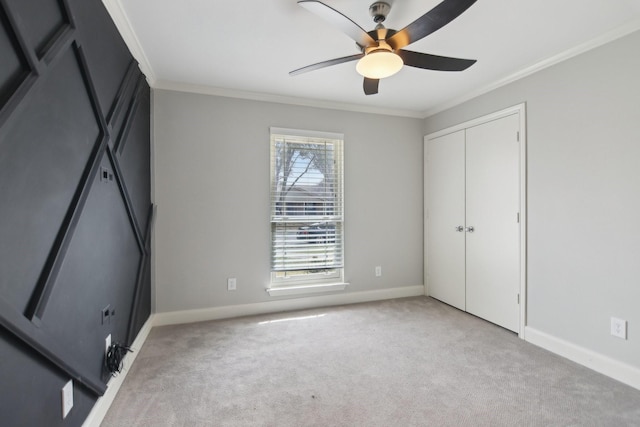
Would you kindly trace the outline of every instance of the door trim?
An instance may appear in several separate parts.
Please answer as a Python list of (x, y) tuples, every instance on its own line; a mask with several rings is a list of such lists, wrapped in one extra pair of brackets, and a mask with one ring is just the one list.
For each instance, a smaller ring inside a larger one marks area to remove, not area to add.
[(428, 269), (427, 260), (427, 226), (428, 216), (427, 171), (427, 145), (430, 140), (515, 114), (519, 114), (520, 128), (519, 134), (520, 154), (520, 242), (520, 284), (519, 289), (520, 317), (518, 337), (525, 340), (525, 331), (527, 324), (527, 206), (527, 155), (526, 104), (521, 103), (444, 129), (429, 134), (424, 137), (424, 154), (425, 158), (423, 163), (425, 169), (423, 173), (425, 194), (424, 199), (425, 224), (424, 231), (424, 273), (425, 295), (429, 295), (427, 276)]

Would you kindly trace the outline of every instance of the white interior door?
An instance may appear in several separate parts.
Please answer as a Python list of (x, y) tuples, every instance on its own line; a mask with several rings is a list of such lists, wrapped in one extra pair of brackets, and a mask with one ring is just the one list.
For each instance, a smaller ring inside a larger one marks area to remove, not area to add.
[(520, 147), (518, 136), (520, 119), (518, 113), (466, 129), (466, 227), (473, 227), (473, 232), (466, 231), (466, 310), (471, 313), (508, 329), (519, 332), (520, 310), (518, 300), (520, 284), (520, 224), (519, 220), (520, 200)]
[(427, 197), (428, 201), (427, 212), (427, 286), (429, 295), (455, 307), (465, 311), (465, 233), (457, 228), (465, 225), (465, 132), (463, 130), (427, 141)]

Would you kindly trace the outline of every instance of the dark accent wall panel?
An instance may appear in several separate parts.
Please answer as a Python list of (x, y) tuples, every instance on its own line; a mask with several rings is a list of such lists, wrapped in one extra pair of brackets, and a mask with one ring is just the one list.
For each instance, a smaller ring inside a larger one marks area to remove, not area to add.
[(28, 64), (7, 16), (2, 9), (0, 12), (0, 52), (2, 52), (2, 61), (0, 61), (0, 105), (4, 105), (18, 87), (23, 80), (30, 72)]
[[(52, 336), (66, 348), (73, 349), (77, 358), (89, 361), (93, 364), (91, 371), (99, 379), (105, 337), (111, 333), (113, 342), (124, 343), (131, 314), (130, 305), (134, 295), (138, 266), (143, 255), (117, 184), (114, 180), (104, 180), (96, 176), (67, 250), (55, 284), (55, 290), (49, 300), (41, 319), (43, 331)], [(115, 313), (103, 324), (100, 317), (101, 310), (108, 305)], [(101, 164), (102, 170), (114, 170), (107, 156), (103, 156)], [(84, 304), (70, 308), (65, 300), (70, 296)], [(74, 346), (77, 335), (86, 337), (88, 345)]]
[(155, 212), (155, 208), (152, 204), (148, 210), (146, 222), (146, 228), (144, 238), (144, 245), (143, 257), (139, 266), (138, 275), (138, 281), (136, 285), (136, 292), (132, 304), (132, 318), (129, 324), (129, 329), (127, 332), (127, 345), (131, 344), (151, 313), (151, 263), (150, 259), (151, 251), (151, 233), (153, 225)]
[(117, 104), (116, 96), (122, 83), (129, 65), (133, 59), (107, 12), (101, 4), (97, 7), (98, 0), (68, 0), (73, 13), (75, 24), (80, 37), (83, 41), (89, 70), (93, 78), (99, 103), (107, 118), (110, 119)]
[(143, 84), (140, 88), (128, 114), (128, 126), (124, 127), (116, 147), (120, 168), (125, 181), (132, 184), (127, 186), (128, 193), (139, 228), (143, 234), (147, 224), (149, 205), (148, 196), (151, 190), (150, 169), (140, 167), (144, 159), (150, 159), (150, 146), (144, 142), (144, 135), (149, 132), (150, 124), (150, 96), (148, 87)]
[(69, 19), (66, 13), (63, 1), (57, 0), (21, 0), (16, 2), (12, 2), (12, 7), (16, 21), (28, 46), (40, 57), (44, 54), (46, 48), (54, 42), (56, 37), (63, 31), (65, 27), (70, 25)]
[(142, 260), (139, 282), (136, 289), (137, 293), (133, 302), (132, 309), (132, 318), (130, 323), (126, 341), (130, 346), (151, 313), (151, 279), (150, 244), (150, 240), (146, 249), (146, 255)]
[[(112, 135), (120, 135), (123, 126), (127, 117), (127, 111), (131, 105), (131, 100), (134, 99), (135, 93), (138, 86), (137, 83), (142, 79), (144, 82), (144, 77), (140, 71), (137, 62), (131, 61), (126, 71), (122, 82), (117, 93), (107, 117), (109, 129)], [(109, 142), (112, 149), (118, 140), (118, 138), (111, 138)]]
[(76, 49), (71, 47), (65, 51), (38, 82), (24, 101), (26, 108), (8, 124), (7, 133), (0, 142), (0, 198), (3, 202), (0, 206), (0, 242), (0, 294), (12, 304), (24, 310), (38, 280), (80, 182), (81, 177), (95, 144), (99, 141), (100, 129), (83, 76)]
[[(148, 318), (151, 310), (150, 255), (152, 212), (150, 193), (150, 99), (148, 86), (100, 0), (0, 0), (0, 191), (0, 425), (41, 426), (81, 426), (98, 397), (104, 393), (109, 378), (103, 365), (105, 338), (110, 334), (114, 342), (131, 343)], [(62, 419), (61, 388), (71, 379), (74, 383), (74, 407), (66, 418)], [(101, 312), (108, 306), (111, 315), (104, 319)]]
[(60, 390), (69, 380), (68, 376), (61, 370), (51, 367), (46, 359), (32, 352), (30, 348), (0, 328), (0, 374), (2, 391), (0, 401), (1, 425), (9, 427), (40, 426), (52, 427), (76, 425), (81, 425), (94, 403), (95, 397), (84, 388), (74, 385), (74, 407), (68, 416), (63, 420), (60, 414), (60, 406), (46, 404), (60, 399)]

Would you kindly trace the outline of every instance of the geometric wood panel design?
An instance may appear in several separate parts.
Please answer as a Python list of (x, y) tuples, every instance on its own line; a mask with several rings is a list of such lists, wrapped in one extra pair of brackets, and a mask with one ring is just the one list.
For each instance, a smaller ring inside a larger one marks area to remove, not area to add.
[[(114, 100), (111, 108), (107, 116), (107, 124), (111, 135), (120, 135), (124, 124), (127, 118), (127, 112), (130, 108), (131, 103), (135, 101), (135, 92), (138, 87), (139, 80), (144, 80), (144, 77), (140, 71), (137, 62), (132, 60), (129, 64)], [(109, 145), (113, 149), (117, 142), (118, 137), (110, 138)]]
[[(150, 252), (152, 208), (150, 198), (150, 123), (149, 88), (100, 0), (0, 0), (0, 209), (0, 376), (3, 397), (0, 402), (3, 425), (80, 426), (97, 398), (106, 389), (103, 363), (104, 339), (110, 333), (114, 342), (131, 343), (151, 313)], [(60, 414), (60, 387), (73, 378), (75, 406), (64, 422)], [(102, 321), (101, 312), (108, 305), (114, 313), (106, 323)], [(38, 410), (33, 411), (32, 402), (37, 402)]]
[[(133, 59), (126, 45), (120, 36), (110, 16), (99, 0), (67, 0), (73, 13), (74, 21), (78, 34), (78, 38), (82, 40), (88, 68), (93, 80), (99, 103), (106, 118), (110, 120), (111, 112), (118, 104), (116, 97), (122, 85), (126, 73)], [(100, 7), (95, 7), (98, 2)], [(127, 105), (127, 100), (122, 100)]]
[(127, 333), (127, 344), (130, 345), (136, 337), (138, 332), (143, 326), (151, 311), (151, 234), (155, 212), (154, 206), (150, 205), (147, 216), (146, 223), (146, 228), (144, 236), (144, 240), (145, 244), (142, 258), (139, 267), (135, 293), (132, 308), (131, 319)]
[[(60, 390), (69, 379), (63, 372), (50, 369), (47, 365), (43, 364), (39, 356), (30, 351), (29, 347), (4, 330), (0, 327), (0, 353), (2, 360), (0, 367), (0, 373), (2, 393), (0, 400), (0, 413), (2, 417), (0, 424), (4, 426), (44, 426), (48, 427), (65, 426), (80, 426), (93, 405), (94, 395), (76, 384), (74, 388), (74, 407), (67, 417), (63, 422), (59, 405), (50, 405), (46, 402), (60, 401)], [(12, 414), (21, 406), (20, 401), (25, 409), (20, 411), (19, 419), (14, 420)]]
[(25, 99), (25, 108), (21, 113), (13, 116), (6, 125), (10, 129), (0, 143), (0, 198), (3, 202), (0, 206), (0, 239), (3, 243), (0, 249), (0, 294), (12, 304), (25, 310), (61, 229), (67, 221), (67, 215), (78, 190), (86, 166), (101, 136), (99, 120), (94, 111), (90, 91), (86, 85), (77, 49), (66, 49), (50, 69), (44, 78), (39, 79), (34, 88)]
[(150, 98), (149, 89), (141, 78), (135, 95), (134, 101), (129, 109), (126, 122), (114, 148), (117, 154), (118, 163), (125, 182), (131, 183), (126, 189), (133, 208), (137, 225), (141, 233), (145, 232), (147, 224), (149, 205), (149, 196), (151, 189), (150, 170), (139, 167), (144, 164), (143, 160), (150, 158), (150, 144), (142, 137), (148, 132), (150, 125)]
[(67, 15), (65, 3), (61, 0), (15, 0), (10, 2), (10, 8), (14, 15), (17, 19), (21, 28), (21, 32), (29, 47), (36, 53), (38, 57), (42, 57), (48, 46), (52, 45), (63, 31), (70, 25), (70, 21)]
[[(99, 176), (95, 176), (91, 185), (91, 189), (65, 255), (64, 262), (57, 275), (53, 292), (41, 319), (41, 329), (61, 343), (66, 348), (73, 348), (79, 358), (91, 362), (91, 371), (99, 381), (102, 365), (102, 355), (104, 351), (104, 338), (110, 333), (115, 341), (121, 342), (125, 341), (135, 289), (138, 265), (143, 257), (143, 249), (140, 245), (115, 178), (104, 180)], [(105, 325), (100, 322), (99, 312), (108, 304), (115, 313)], [(81, 347), (74, 345), (76, 334), (69, 334), (69, 327), (89, 341)], [(108, 156), (103, 156), (100, 165), (102, 170), (114, 171)], [(70, 306), (63, 300), (72, 295), (75, 300), (85, 302), (80, 305)], [(91, 319), (96, 320), (78, 324), (77, 319)]]
[(30, 72), (30, 69), (7, 16), (1, 8), (0, 11), (0, 52), (2, 52), (2, 61), (0, 61), (0, 110)]

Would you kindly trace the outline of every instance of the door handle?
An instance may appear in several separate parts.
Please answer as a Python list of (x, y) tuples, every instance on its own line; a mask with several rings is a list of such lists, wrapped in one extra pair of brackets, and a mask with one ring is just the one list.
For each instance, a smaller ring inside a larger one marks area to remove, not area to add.
[(470, 233), (473, 233), (474, 231), (474, 227), (472, 226), (468, 226), (467, 228), (466, 226), (466, 231)]
[(464, 231), (464, 227), (462, 225), (458, 225), (460, 226), (455, 227), (455, 231), (459, 232), (463, 232)]

